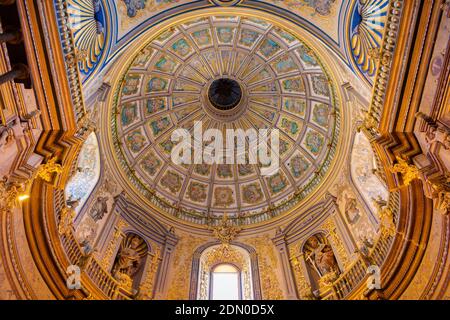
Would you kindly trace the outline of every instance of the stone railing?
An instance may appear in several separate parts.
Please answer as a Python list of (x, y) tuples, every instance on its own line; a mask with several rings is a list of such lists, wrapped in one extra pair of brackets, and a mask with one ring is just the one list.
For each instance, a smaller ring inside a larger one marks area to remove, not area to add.
[[(394, 239), (394, 237), (387, 235), (383, 235), (380, 231), (380, 235), (367, 256), (365, 256), (360, 252), (359, 256), (333, 284), (331, 289), (332, 291), (331, 299), (343, 299), (364, 281), (366, 281), (368, 274), (367, 270), (369, 266), (376, 266), (381, 267), (388, 254)], [(393, 213), (393, 217), (396, 224), (398, 223), (399, 207), (399, 194), (395, 192), (390, 195), (387, 207)]]
[[(61, 242), (70, 265), (74, 265), (79, 267), (83, 274), (86, 274), (96, 287), (103, 293), (106, 298), (114, 300), (128, 300), (132, 299), (132, 293), (122, 288), (121, 287), (117, 280), (115, 280), (109, 272), (105, 270), (95, 256), (91, 255), (86, 255), (74, 236), (74, 230), (72, 230), (68, 233), (61, 235)], [(56, 215), (57, 221), (59, 221), (61, 217), (61, 212), (64, 207), (64, 191), (59, 189), (54, 192), (54, 208)]]

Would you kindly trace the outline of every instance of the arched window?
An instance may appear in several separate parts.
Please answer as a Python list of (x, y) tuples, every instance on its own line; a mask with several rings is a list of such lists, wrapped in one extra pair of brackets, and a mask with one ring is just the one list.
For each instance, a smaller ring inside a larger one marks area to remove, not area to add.
[(249, 253), (241, 247), (230, 245), (226, 246), (220, 245), (216, 245), (208, 248), (203, 251), (199, 259), (198, 281), (197, 292), (197, 299), (202, 300), (250, 300), (254, 299), (252, 271), (252, 265)]
[(100, 175), (100, 155), (97, 137), (93, 131), (85, 141), (80, 152), (77, 165), (77, 172), (72, 177), (68, 183), (65, 190), (67, 199), (78, 202), (76, 209), (77, 214), (81, 209), (98, 182)]
[(210, 296), (212, 300), (240, 300), (242, 296), (241, 290), (240, 271), (233, 265), (224, 263), (216, 266), (212, 269), (211, 282), (211, 291)]

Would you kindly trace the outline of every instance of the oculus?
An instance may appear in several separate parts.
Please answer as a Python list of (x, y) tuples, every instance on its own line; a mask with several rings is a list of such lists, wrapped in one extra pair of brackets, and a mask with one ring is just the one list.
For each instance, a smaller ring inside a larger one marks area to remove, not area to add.
[(228, 110), (232, 109), (238, 105), (241, 100), (242, 96), (242, 91), (240, 86), (236, 80), (225, 78), (219, 78), (221, 79), (214, 80), (210, 86), (208, 92), (208, 98), (212, 105), (219, 110)]

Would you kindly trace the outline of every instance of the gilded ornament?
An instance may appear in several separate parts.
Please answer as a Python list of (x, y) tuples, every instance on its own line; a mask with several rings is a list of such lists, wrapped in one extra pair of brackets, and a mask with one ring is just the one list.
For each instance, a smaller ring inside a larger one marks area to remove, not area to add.
[(91, 118), (91, 114), (87, 110), (79, 120), (78, 123), (78, 127), (83, 133), (85, 132), (89, 133), (95, 130), (95, 123)]
[(0, 182), (0, 193), (2, 196), (0, 199), (0, 211), (8, 211), (12, 209), (15, 205), (20, 195), (25, 192), (27, 182), (23, 183), (15, 182), (10, 182), (4, 177)]
[(450, 182), (450, 177), (446, 177), (446, 182), (442, 183), (431, 183), (432, 191), (432, 196), (434, 200), (436, 209), (441, 211), (442, 213), (446, 215), (450, 213), (450, 193), (448, 185)]
[(160, 258), (161, 253), (159, 248), (155, 247), (155, 251), (153, 257), (147, 261), (147, 267), (148, 265), (146, 277), (140, 287), (139, 291), (140, 293), (138, 297), (143, 300), (151, 300), (153, 291), (154, 285), (155, 276), (159, 266)]
[(277, 270), (278, 259), (271, 245), (271, 241), (268, 235), (264, 236), (259, 236), (254, 238), (248, 239), (245, 242), (253, 246), (257, 250), (258, 254), (258, 263), (260, 274), (262, 291), (263, 295), (263, 299), (276, 300), (280, 300), (285, 299), (279, 283), (278, 279), (274, 270)]
[[(297, 291), (301, 300), (314, 300), (316, 299), (312, 292), (312, 289), (310, 285), (306, 280), (302, 269), (301, 264), (298, 260), (298, 258), (295, 254), (297, 251), (293, 245), (290, 249), (291, 263), (297, 287)], [(303, 256), (303, 254), (300, 254), (299, 257)]]
[(397, 164), (394, 165), (390, 170), (394, 173), (400, 173), (402, 176), (403, 182), (405, 186), (409, 186), (413, 180), (418, 179), (419, 177), (419, 172), (418, 168), (414, 165), (410, 165), (407, 161), (397, 156)]
[(101, 265), (108, 271), (111, 260), (113, 254), (118, 244), (118, 241), (122, 233), (122, 231), (121, 231), (124, 227), (128, 225), (124, 220), (119, 220), (114, 231), (112, 240), (110, 241), (103, 257), (101, 261)]
[(61, 211), (60, 220), (58, 226), (58, 233), (61, 235), (69, 236), (72, 231), (73, 222), (76, 215), (74, 208), (66, 206), (64, 206)]
[(391, 236), (391, 237), (395, 236), (397, 232), (393, 214), (392, 210), (390, 208), (386, 208), (379, 211), (381, 234), (384, 237)]
[(36, 172), (36, 176), (39, 177), (45, 181), (50, 182), (53, 174), (55, 173), (57, 174), (61, 173), (63, 169), (61, 165), (56, 163), (58, 157), (54, 157), (50, 159), (45, 164), (41, 164), (38, 168)]
[(93, 293), (89, 293), (85, 298), (82, 299), (84, 300), (98, 300), (91, 294)]
[(377, 119), (372, 116), (370, 112), (366, 111), (365, 110), (364, 115), (365, 115), (362, 124), (357, 128), (358, 132), (364, 129), (369, 130), (374, 130), (378, 127), (378, 123)]
[(207, 289), (208, 279), (212, 266), (222, 263), (232, 263), (237, 266), (242, 271), (243, 291), (243, 298), (246, 300), (252, 299), (251, 290), (251, 280), (249, 267), (251, 262), (241, 253), (233, 247), (227, 244), (223, 244), (214, 248), (206, 253), (201, 262), (202, 267), (201, 272), (201, 277), (203, 277), (202, 285), (205, 286), (200, 288), (200, 298), (204, 300), (209, 298)]
[(349, 261), (347, 254), (340, 236), (337, 233), (335, 225), (333, 221), (329, 218), (325, 222), (322, 227), (326, 230), (327, 230), (331, 238), (338, 255), (345, 269), (348, 265)]
[(221, 221), (219, 226), (213, 227), (211, 227), (213, 233), (216, 238), (223, 244), (229, 244), (230, 242), (234, 240), (237, 235), (241, 230), (241, 228), (233, 226), (231, 221), (226, 214), (224, 214)]
[(179, 240), (179, 244), (176, 249), (173, 261), (174, 269), (170, 287), (168, 291), (167, 298), (169, 300), (175, 300), (186, 299), (188, 298), (189, 282), (192, 264), (192, 257), (196, 248), (208, 240), (188, 235), (188, 236), (183, 237)]
[(120, 272), (119, 272), (115, 274), (114, 278), (117, 280), (119, 287), (127, 291), (131, 292), (132, 290), (133, 281), (131, 277), (127, 274)]
[(321, 289), (327, 289), (331, 287), (332, 287), (333, 283), (339, 278), (339, 275), (335, 272), (333, 271), (322, 276), (319, 280), (319, 285)]

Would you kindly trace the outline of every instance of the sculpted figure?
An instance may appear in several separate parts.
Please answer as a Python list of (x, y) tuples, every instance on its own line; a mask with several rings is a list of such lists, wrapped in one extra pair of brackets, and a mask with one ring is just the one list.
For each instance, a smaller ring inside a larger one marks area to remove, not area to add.
[(340, 271), (337, 262), (332, 249), (330, 245), (320, 241), (317, 235), (313, 235), (308, 239), (306, 243), (310, 250), (311, 250), (307, 258), (316, 268), (320, 276), (324, 276), (325, 275), (333, 272), (339, 275)]
[(98, 197), (96, 201), (92, 207), (89, 212), (90, 215), (95, 222), (101, 220), (108, 211), (107, 202), (108, 198), (106, 197)]
[(357, 207), (357, 200), (347, 195), (345, 195), (345, 215), (349, 223), (353, 225), (353, 224), (357, 223), (361, 216), (360, 213), (359, 209)]
[(132, 237), (128, 244), (126, 240), (125, 243), (118, 254), (113, 270), (113, 273), (116, 277), (124, 274), (130, 277), (133, 277), (139, 269), (142, 256), (142, 245), (146, 246), (144, 242), (140, 237), (136, 236), (132, 236)]

